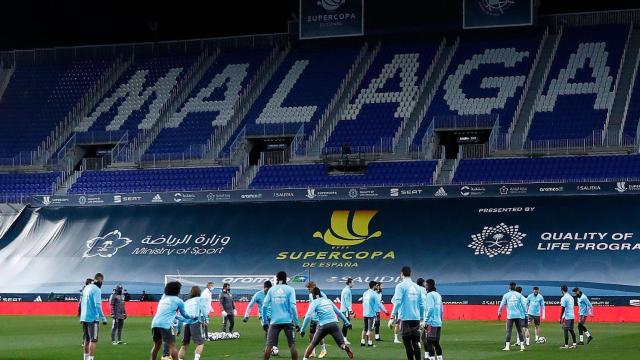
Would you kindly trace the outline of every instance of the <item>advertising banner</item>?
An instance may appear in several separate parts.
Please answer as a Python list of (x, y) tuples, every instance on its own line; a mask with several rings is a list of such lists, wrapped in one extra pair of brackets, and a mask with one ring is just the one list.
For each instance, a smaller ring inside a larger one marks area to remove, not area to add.
[(327, 38), (334, 37), (355, 36), (359, 36), (363, 35), (364, 30), (364, 0), (300, 0), (300, 8), (299, 35), (300, 39)]
[(202, 204), (151, 206), (27, 208), (0, 241), (0, 293), (76, 293), (85, 279), (98, 272), (104, 272), (108, 284), (122, 283), (133, 293), (160, 293), (167, 275), (222, 275), (236, 287), (260, 287), (266, 275), (285, 270), (296, 281), (315, 280), (328, 294), (337, 294), (348, 277), (353, 277), (359, 290), (372, 279), (386, 284), (386, 296), (390, 294), (403, 265), (411, 265), (415, 277), (434, 278), (449, 302), (488, 304), (499, 298), (509, 281), (516, 281), (526, 288), (539, 285), (548, 296), (556, 296), (560, 285), (579, 286), (598, 304), (640, 304), (640, 281), (637, 275), (640, 268), (640, 203), (635, 195), (623, 195), (614, 197), (596, 196), (449, 199), (445, 200), (391, 200)]
[(524, 26), (533, 24), (533, 0), (464, 0), (463, 5), (463, 24), (465, 29), (516, 26)]
[(91, 206), (123, 206), (147, 204), (151, 205), (207, 203), (250, 202), (270, 202), (350, 200), (409, 199), (438, 199), (484, 197), (514, 197), (578, 195), (609, 195), (640, 194), (640, 182), (619, 182), (544, 183), (472, 185), (414, 186), (380, 187), (328, 188), (243, 190), (223, 191), (185, 191), (150, 193), (59, 195), (40, 195), (31, 197), (31, 205), (36, 207)]

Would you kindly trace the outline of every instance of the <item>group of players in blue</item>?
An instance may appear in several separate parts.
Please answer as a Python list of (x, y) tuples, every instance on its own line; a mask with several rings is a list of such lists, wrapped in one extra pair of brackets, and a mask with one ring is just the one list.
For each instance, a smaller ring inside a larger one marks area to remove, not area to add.
[[(509, 291), (503, 295), (498, 311), (498, 319), (501, 319), (502, 313), (505, 308), (507, 313), (505, 345), (503, 351), (510, 351), (512, 334), (514, 325), (517, 331), (517, 341), (515, 345), (520, 347), (520, 351), (524, 351), (526, 347), (530, 345), (530, 337), (529, 326), (532, 322), (535, 326), (535, 343), (543, 343), (547, 340), (540, 335), (540, 328), (541, 320), (545, 320), (546, 316), (544, 300), (538, 287), (534, 287), (532, 292), (526, 299), (522, 294), (522, 288), (517, 286), (513, 281), (509, 286)], [(574, 305), (574, 297), (570, 294), (567, 285), (561, 286), (562, 297), (560, 303), (561, 307), (560, 322), (562, 326), (564, 337), (564, 344), (561, 349), (568, 349), (575, 348), (579, 345), (585, 345), (584, 339), (586, 335), (587, 344), (592, 341), (593, 337), (586, 327), (588, 316), (593, 316), (593, 306), (585, 294), (578, 288), (573, 289), (574, 296), (578, 299), (579, 313), (579, 320), (578, 325), (580, 341), (576, 343), (576, 335), (574, 329), (575, 318)], [(572, 338), (572, 345), (569, 345), (569, 334)]]
[[(304, 337), (309, 326), (311, 340), (303, 356), (304, 360), (311, 358), (317, 346), (322, 345), (320, 358), (325, 356), (324, 338), (330, 335), (350, 359), (354, 355), (347, 338), (347, 333), (352, 327), (350, 320), (353, 315), (351, 290), (354, 282), (349, 278), (341, 296), (341, 310), (313, 283), (308, 284), (310, 303), (303, 322), (298, 319), (295, 289), (287, 284), (287, 273), (279, 272), (276, 276), (276, 286), (266, 281), (263, 289), (253, 296), (243, 319), (247, 322), (251, 308), (256, 304), (259, 309), (259, 317), (265, 333), (264, 360), (270, 359), (278, 342), (280, 333), (284, 331), (292, 359), (297, 360), (296, 333)], [(191, 341), (197, 344), (193, 360), (200, 360), (207, 335), (208, 316), (211, 310), (210, 301), (197, 286), (192, 287), (186, 301), (180, 299), (181, 283), (168, 281), (151, 324), (153, 346), (150, 353), (150, 360), (156, 360), (163, 344), (167, 349), (168, 356), (174, 360), (183, 359)], [(411, 281), (411, 269), (405, 265), (401, 272), (402, 281), (397, 285), (392, 299), (393, 309), (389, 326), (398, 326), (405, 347), (408, 360), (421, 360), (421, 340), (425, 347), (425, 358), (429, 360), (442, 359), (442, 350), (439, 342), (441, 330), (443, 309), (441, 296), (436, 292), (435, 281), (428, 279), (425, 288)], [(80, 306), (80, 320), (83, 327), (84, 349), (84, 360), (94, 360), (97, 341), (99, 321), (106, 325), (107, 321), (101, 306), (101, 286), (105, 277), (101, 274), (96, 274), (94, 281), (83, 288)], [(372, 339), (374, 324), (381, 311), (389, 314), (381, 302), (380, 284), (372, 281), (364, 295), (364, 318), (366, 330), (362, 335)], [(179, 351), (176, 346), (176, 321), (184, 325), (183, 343)], [(211, 292), (210, 283), (205, 290)], [(340, 329), (339, 320), (344, 324)]]
[[(312, 281), (308, 285), (310, 305), (301, 324), (298, 315), (295, 289), (287, 284), (287, 273), (279, 272), (276, 276), (276, 286), (266, 281), (263, 289), (253, 296), (242, 321), (247, 321), (252, 307), (257, 304), (259, 311), (259, 318), (265, 332), (264, 360), (270, 359), (278, 342), (280, 333), (284, 332), (293, 360), (297, 360), (296, 333), (304, 337), (309, 326), (310, 342), (302, 358), (306, 360), (315, 355), (315, 347), (323, 346), (319, 359), (327, 355), (323, 339), (330, 335), (350, 359), (354, 355), (347, 338), (347, 332), (352, 328), (351, 319), (354, 315), (352, 294), (353, 280), (348, 279), (340, 297), (340, 310)], [(411, 268), (404, 266), (401, 271), (401, 282), (396, 285), (392, 301), (393, 308), (389, 325), (400, 333), (408, 360), (421, 360), (422, 344), (425, 350), (425, 360), (442, 360), (442, 349), (440, 345), (443, 311), (442, 297), (436, 290), (435, 281), (430, 279), (416, 283), (411, 280)], [(200, 360), (206, 339), (211, 303), (197, 285), (192, 287), (186, 301), (180, 298), (181, 285), (178, 281), (165, 284), (164, 293), (151, 324), (153, 345), (149, 359), (156, 360), (163, 343), (168, 347), (169, 356), (174, 360), (183, 359), (190, 343), (196, 343), (194, 360)], [(508, 292), (503, 297), (498, 310), (498, 320), (505, 308), (507, 313), (505, 351), (510, 351), (512, 332), (515, 325), (518, 335), (517, 345), (522, 352), (530, 344), (529, 323), (535, 324), (535, 343), (545, 342), (544, 337), (540, 336), (540, 322), (546, 318), (544, 298), (536, 286), (526, 299), (520, 287), (511, 282)], [(84, 360), (94, 360), (98, 335), (99, 321), (106, 325), (107, 321), (101, 306), (101, 287), (105, 277), (99, 273), (83, 290), (80, 305), (80, 320), (83, 327), (84, 350), (83, 355)], [(592, 341), (593, 337), (586, 327), (587, 317), (593, 315), (593, 307), (586, 295), (578, 288), (573, 288), (573, 295), (578, 298), (579, 312), (578, 326), (580, 338), (578, 343), (574, 329), (575, 318), (574, 307), (574, 297), (570, 294), (567, 285), (562, 285), (562, 291), (560, 320), (565, 340), (563, 350), (576, 347)], [(388, 313), (382, 302), (380, 284), (372, 280), (362, 297), (364, 326), (361, 338), (361, 346), (373, 346), (373, 334), (380, 312)], [(184, 325), (183, 343), (179, 351), (176, 346), (176, 320)], [(340, 329), (339, 320), (344, 324)], [(573, 341), (569, 345), (569, 335)]]

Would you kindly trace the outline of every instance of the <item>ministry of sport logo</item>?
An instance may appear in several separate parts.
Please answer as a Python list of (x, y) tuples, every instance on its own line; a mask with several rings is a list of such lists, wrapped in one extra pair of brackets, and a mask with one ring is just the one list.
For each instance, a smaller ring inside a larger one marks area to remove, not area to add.
[(336, 10), (345, 3), (345, 0), (321, 0), (316, 3), (320, 6), (325, 10), (328, 11), (334, 11)]
[(511, 226), (501, 223), (494, 227), (486, 227), (479, 233), (471, 236), (472, 241), (467, 247), (475, 249), (475, 255), (486, 255), (491, 258), (497, 255), (509, 255), (515, 249), (523, 246), (522, 239), (527, 235), (520, 232), (518, 225)]
[(84, 252), (83, 257), (87, 258), (96, 256), (109, 258), (116, 254), (118, 250), (130, 244), (133, 240), (123, 237), (120, 231), (114, 230), (106, 235), (93, 238), (87, 241), (86, 246), (88, 249)]
[(494, 16), (500, 16), (504, 14), (507, 9), (511, 8), (515, 4), (515, 0), (479, 0), (479, 6), (486, 14)]
[(321, 239), (329, 245), (337, 247), (346, 247), (358, 245), (372, 238), (383, 236), (381, 231), (370, 232), (369, 228), (369, 224), (378, 211), (376, 210), (357, 210), (353, 211), (347, 210), (335, 210), (332, 214), (330, 227), (323, 233), (320, 231), (316, 231), (313, 236)]

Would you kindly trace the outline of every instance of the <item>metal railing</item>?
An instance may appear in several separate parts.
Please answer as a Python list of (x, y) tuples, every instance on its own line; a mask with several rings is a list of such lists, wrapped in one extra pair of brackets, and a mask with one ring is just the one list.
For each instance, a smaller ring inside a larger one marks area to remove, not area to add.
[[(412, 141), (417, 134), (426, 116), (429, 107), (439, 88), (442, 81), (447, 73), (449, 67), (455, 53), (459, 45), (460, 40), (459, 36), (451, 47), (447, 56), (443, 60), (442, 66), (436, 75), (433, 88), (431, 90), (428, 94), (422, 107), (417, 114), (417, 118), (412, 129), (410, 130), (407, 143), (407, 152), (419, 152), (424, 150), (412, 145)], [(421, 142), (425, 141), (423, 136), (423, 138)]]
[(130, 65), (132, 59), (126, 59), (118, 58), (114, 63), (88, 92), (79, 101), (63, 120), (39, 146), (35, 156), (36, 161), (40, 163), (46, 162), (52, 155), (71, 135), (76, 127), (84, 117), (102, 97), (115, 83), (122, 74)]
[(638, 136), (634, 139), (629, 137), (623, 138), (623, 142), (619, 143), (618, 139), (609, 139), (612, 143), (608, 143), (604, 130), (594, 130), (591, 135), (584, 138), (568, 139), (531, 140), (527, 140), (524, 147), (530, 154), (558, 154), (567, 153), (586, 152), (608, 148), (630, 147), (637, 146)]
[[(525, 100), (530, 90), (532, 84), (535, 79), (534, 78), (535, 71), (538, 66), (543, 51), (544, 45), (548, 38), (549, 34), (549, 28), (546, 27), (539, 45), (533, 62), (531, 68), (528, 73), (521, 96), (513, 116), (511, 123), (504, 139), (501, 143), (510, 146), (510, 140), (517, 123), (518, 118), (519, 118), (523, 108)], [(533, 102), (532, 106), (534, 107), (533, 112), (535, 109), (535, 103), (536, 97)], [(499, 148), (503, 150), (507, 148)], [(544, 84), (540, 85), (544, 87)]]
[(480, 115), (474, 115), (458, 116), (454, 115), (434, 116), (432, 122), (436, 125), (434, 125), (437, 130), (446, 129), (474, 129), (493, 128), (497, 121), (499, 124), (500, 116), (497, 114), (484, 114)]
[(443, 38), (436, 52), (436, 53), (428, 67), (426, 72), (419, 85), (418, 90), (415, 96), (415, 103), (412, 108), (408, 117), (403, 119), (394, 136), (394, 146), (398, 146), (401, 138), (410, 122), (415, 122), (415, 117), (419, 112), (418, 105), (420, 104), (420, 100), (423, 96), (430, 78), (435, 70), (436, 65), (442, 55), (446, 46), (446, 39)]
[(263, 90), (290, 51), (290, 47), (286, 46), (281, 52), (279, 48), (274, 48), (265, 61), (262, 63), (254, 76), (244, 88), (234, 106), (235, 110), (231, 118), (221, 131), (214, 131), (204, 147), (205, 156), (214, 159), (218, 158), (222, 150), (230, 139)]
[[(358, 153), (383, 154), (388, 154), (393, 152), (394, 148), (394, 137), (386, 137), (384, 138), (380, 138), (375, 144), (371, 145), (352, 145), (346, 144), (349, 149), (351, 153)], [(335, 146), (329, 147), (325, 146), (323, 149), (323, 155), (332, 154), (339, 154), (343, 153), (343, 146)]]
[(591, 12), (586, 12), (563, 14), (548, 15), (541, 17), (541, 21), (557, 28), (564, 26), (606, 25), (621, 24), (640, 24), (640, 9), (630, 9), (626, 10), (618, 10)]
[(536, 101), (532, 104), (533, 108), (530, 113), (522, 133), (521, 144), (524, 144), (526, 140), (535, 114), (537, 110), (537, 106), (539, 99), (541, 95), (544, 90), (547, 79), (552, 65), (554, 61), (557, 50), (562, 38), (563, 33), (563, 29), (561, 26), (557, 35), (556, 41), (550, 54), (548, 63), (546, 64), (542, 79), (540, 80), (541, 82), (535, 97)]
[[(346, 101), (339, 101), (344, 98), (344, 94), (355, 75), (362, 64), (370, 45), (366, 42), (362, 47), (356, 58), (330, 101), (310, 135), (309, 135), (303, 150), (302, 145), (298, 145), (296, 152), (292, 152), (292, 156), (295, 157), (300, 152), (300, 154), (307, 155), (308, 151), (314, 143), (317, 137), (324, 127), (328, 119), (337, 117), (336, 115), (340, 112)], [(378, 53), (380, 44), (378, 44), (377, 49), (373, 52)], [(351, 96), (347, 96), (346, 102)], [(351, 91), (348, 93), (351, 94), (355, 92)]]
[(258, 137), (263, 136), (263, 137), (268, 136), (294, 136), (299, 133), (300, 128), (304, 128), (306, 126), (304, 124), (296, 123), (275, 123), (271, 124), (245, 124), (245, 135)]
[[(138, 136), (130, 145), (131, 150), (126, 153), (133, 154), (133, 158), (124, 158), (123, 162), (140, 161), (146, 151), (159, 134), (165, 127), (179, 107), (190, 97), (191, 93), (204, 73), (220, 54), (220, 49), (215, 49), (215, 52), (210, 57), (208, 49), (204, 49), (202, 53), (181, 79), (171, 91), (169, 97), (160, 110), (157, 119), (150, 129)], [(116, 159), (118, 162), (122, 159)]]
[(638, 67), (640, 64), (640, 50), (638, 50), (635, 55), (636, 57), (635, 61), (633, 74), (631, 80), (631, 85), (629, 90), (626, 95), (625, 107), (620, 126), (619, 140), (622, 145), (623, 139), (624, 130), (631, 98), (636, 80), (637, 79)]
[[(613, 90), (613, 97), (608, 105), (607, 113), (605, 122), (604, 127), (605, 132), (603, 136), (608, 138), (607, 132), (609, 125), (611, 114), (615, 100), (616, 95), (618, 95), (618, 89), (622, 75), (622, 73), (627, 52), (630, 43), (631, 35), (633, 31), (633, 25), (629, 25), (629, 29), (623, 50), (621, 58), (620, 58), (618, 71)], [(622, 132), (622, 129), (619, 130)]]
[[(294, 156), (299, 155), (305, 157), (311, 155), (317, 156), (322, 154), (324, 146), (338, 123), (342, 118), (342, 113), (350, 101), (360, 88), (361, 83), (381, 48), (381, 43), (378, 43), (369, 53), (365, 51), (354, 71), (350, 76), (350, 80), (344, 83), (346, 84), (341, 96), (323, 121), (323, 126), (316, 129), (307, 142), (306, 148), (302, 153), (298, 152)], [(320, 137), (321, 132), (323, 135)]]

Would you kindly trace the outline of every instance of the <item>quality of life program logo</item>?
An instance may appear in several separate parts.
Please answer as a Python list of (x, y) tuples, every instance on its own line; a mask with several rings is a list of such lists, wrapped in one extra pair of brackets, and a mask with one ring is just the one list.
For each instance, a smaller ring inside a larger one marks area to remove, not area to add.
[(379, 210), (334, 210), (331, 216), (329, 228), (324, 231), (315, 231), (312, 236), (321, 240), (327, 245), (331, 246), (331, 251), (314, 249), (307, 251), (285, 251), (278, 253), (276, 260), (286, 260), (303, 261), (302, 267), (358, 267), (358, 261), (367, 260), (386, 260), (395, 259), (395, 252), (387, 250), (353, 250), (352, 248), (372, 239), (382, 237), (382, 230), (371, 231), (370, 226), (372, 220)]
[(515, 249), (524, 246), (522, 242), (526, 234), (519, 232), (519, 225), (509, 226), (503, 223), (501, 223), (495, 227), (485, 226), (481, 232), (471, 236), (472, 241), (467, 247), (475, 249), (475, 255), (485, 255), (491, 258), (495, 257), (497, 255), (509, 255)]
[(106, 235), (93, 238), (86, 242), (86, 246), (88, 249), (84, 252), (83, 257), (87, 258), (96, 256), (110, 258), (118, 252), (118, 250), (129, 245), (132, 241), (131, 239), (123, 237), (120, 231), (114, 230)]

